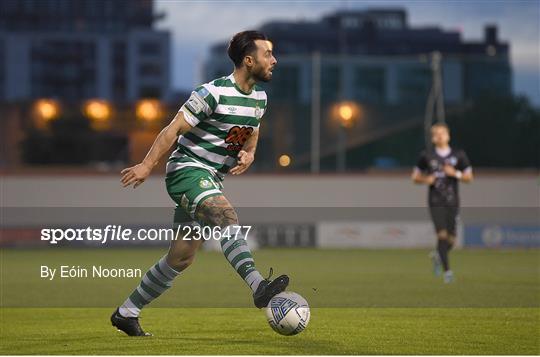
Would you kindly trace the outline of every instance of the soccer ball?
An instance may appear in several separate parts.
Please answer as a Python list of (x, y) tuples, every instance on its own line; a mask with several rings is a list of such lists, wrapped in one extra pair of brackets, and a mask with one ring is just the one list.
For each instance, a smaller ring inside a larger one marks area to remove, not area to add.
[(282, 335), (295, 335), (303, 331), (308, 325), (310, 318), (310, 310), (307, 302), (303, 297), (296, 293), (292, 292), (283, 292), (274, 296), (270, 301), (266, 309), (265, 309), (267, 320), (273, 330)]

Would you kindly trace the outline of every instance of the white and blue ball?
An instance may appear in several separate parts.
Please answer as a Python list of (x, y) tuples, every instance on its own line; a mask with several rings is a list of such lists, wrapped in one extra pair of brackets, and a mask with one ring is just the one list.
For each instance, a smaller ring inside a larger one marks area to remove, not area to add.
[(267, 320), (273, 330), (282, 335), (295, 335), (303, 331), (308, 325), (310, 318), (310, 309), (306, 300), (298, 294), (293, 292), (282, 292), (271, 299), (266, 309), (265, 309)]

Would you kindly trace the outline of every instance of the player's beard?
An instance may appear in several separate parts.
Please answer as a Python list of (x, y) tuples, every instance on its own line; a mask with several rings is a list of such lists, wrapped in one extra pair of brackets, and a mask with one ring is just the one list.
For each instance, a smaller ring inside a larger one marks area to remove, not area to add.
[(267, 73), (267, 71), (261, 66), (257, 66), (256, 69), (256, 71), (253, 71), (252, 75), (254, 79), (258, 82), (269, 82), (271, 79), (271, 75)]

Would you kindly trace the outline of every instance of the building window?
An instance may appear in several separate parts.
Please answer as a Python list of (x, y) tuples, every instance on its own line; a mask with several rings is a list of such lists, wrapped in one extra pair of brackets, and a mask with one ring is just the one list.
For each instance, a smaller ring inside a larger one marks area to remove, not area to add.
[(4, 76), (5, 70), (5, 58), (4, 43), (1, 39), (0, 42), (0, 99), (1, 99), (5, 98), (5, 94), (4, 90), (5, 84), (5, 80)]
[(274, 72), (272, 80), (271, 85), (268, 91), (272, 98), (276, 100), (296, 100), (299, 96), (299, 70), (297, 66), (284, 65), (279, 67), (279, 70)]
[(511, 87), (511, 70), (507, 62), (502, 60), (493, 60), (471, 59), (465, 61), (465, 95), (467, 99), (473, 99), (485, 94), (493, 94), (506, 96), (511, 95), (510, 89)]
[(151, 63), (144, 63), (139, 66), (139, 73), (141, 76), (152, 77), (157, 77), (161, 76), (161, 67), (159, 64)]
[(31, 92), (33, 97), (61, 97), (67, 100), (76, 100), (89, 97), (96, 95), (96, 81), (95, 44), (90, 42), (62, 41), (50, 40), (52, 41), (41, 41), (33, 44), (31, 50), (31, 78), (32, 88)]
[(127, 97), (127, 84), (126, 73), (127, 69), (126, 62), (126, 45), (123, 41), (118, 41), (113, 44), (112, 50), (111, 67), (113, 71), (111, 79), (112, 83), (112, 93), (114, 100), (119, 101), (124, 101)]
[(344, 88), (342, 88), (341, 77), (342, 69), (337, 65), (323, 65), (321, 69), (321, 97), (322, 101), (326, 101), (333, 102), (337, 100), (341, 97)]
[(158, 42), (154, 42), (144, 41), (146, 42), (141, 42), (138, 47), (139, 53), (141, 55), (151, 55), (156, 56), (160, 54), (161, 50), (161, 44)]
[(383, 67), (367, 66), (357, 67), (354, 73), (354, 98), (362, 102), (373, 103), (380, 103), (384, 102), (385, 96), (385, 70)]
[(159, 87), (149, 86), (144, 86), (139, 88), (139, 98), (161, 98), (161, 90)]
[(417, 66), (400, 66), (398, 70), (398, 84), (399, 100), (403, 103), (422, 103), (426, 101), (432, 81), (430, 69), (426, 66), (421, 67)]

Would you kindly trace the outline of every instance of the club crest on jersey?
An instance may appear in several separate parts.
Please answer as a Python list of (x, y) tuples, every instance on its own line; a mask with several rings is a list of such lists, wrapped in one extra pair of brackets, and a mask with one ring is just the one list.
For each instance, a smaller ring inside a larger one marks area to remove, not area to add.
[(457, 158), (454, 156), (451, 157), (446, 160), (446, 163), (452, 166), (455, 166), (457, 163)]
[(199, 182), (199, 186), (204, 189), (206, 189), (212, 187), (212, 183), (207, 179), (202, 178)]
[(262, 112), (260, 108), (257, 103), (257, 105), (255, 109), (255, 116), (257, 120), (261, 120), (260, 119), (262, 115)]

